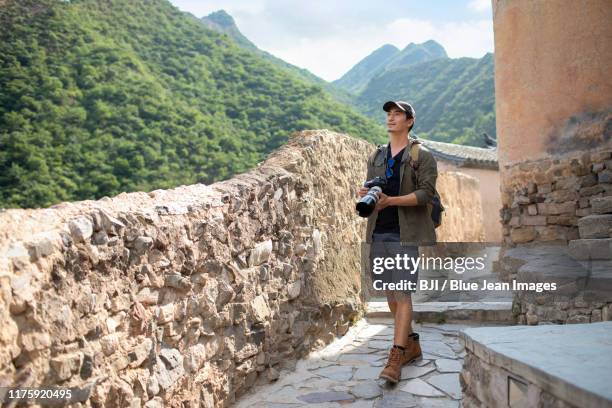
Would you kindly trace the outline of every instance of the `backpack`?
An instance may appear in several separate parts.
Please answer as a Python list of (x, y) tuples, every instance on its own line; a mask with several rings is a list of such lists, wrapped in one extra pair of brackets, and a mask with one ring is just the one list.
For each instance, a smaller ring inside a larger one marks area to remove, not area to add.
[[(437, 228), (441, 225), (442, 221), (442, 214), (444, 210), (440, 197), (437, 191), (438, 190), (434, 190), (434, 195), (430, 203), (426, 204), (431, 208), (431, 217), (435, 228)], [(410, 150), (410, 164), (412, 168), (418, 179), (418, 166), (419, 146), (420, 142), (417, 141), (412, 143)]]

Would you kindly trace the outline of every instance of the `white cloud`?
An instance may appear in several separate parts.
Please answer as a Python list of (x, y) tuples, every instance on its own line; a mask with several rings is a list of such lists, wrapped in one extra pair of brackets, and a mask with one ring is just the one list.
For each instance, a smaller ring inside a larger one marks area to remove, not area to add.
[(446, 50), (450, 58), (471, 57), (480, 58), (487, 52), (493, 52), (493, 29), (491, 20), (479, 20), (471, 22), (435, 24), (429, 21), (402, 18), (396, 20), (385, 26), (363, 25), (356, 27), (347, 33), (339, 32), (320, 38), (308, 38), (304, 37), (284, 42), (282, 46), (270, 44), (266, 46), (260, 42), (259, 46), (280, 58), (295, 65), (306, 68), (317, 75), (329, 81), (337, 79), (368, 54), (385, 44), (392, 44), (401, 49), (411, 42), (420, 43), (432, 39), (440, 43)]
[(289, 2), (278, 0), (235, 0), (231, 1), (215, 0), (171, 0), (175, 5), (200, 17), (222, 8), (232, 15), (242, 33), (257, 46), (290, 63), (307, 69), (326, 80), (337, 79), (368, 54), (385, 44), (392, 44), (401, 49), (411, 42), (419, 43), (432, 39), (440, 43), (451, 57), (481, 57), (487, 52), (493, 52), (493, 31), (491, 17), (469, 21), (468, 8), (482, 10), (490, 7), (490, 0), (469, 0), (468, 7), (463, 6), (466, 15), (458, 16), (452, 23), (447, 20), (433, 21), (429, 18), (408, 17), (397, 13), (397, 3), (392, 0), (379, 0), (375, 6), (369, 1), (340, 0), (333, 2), (326, 0), (311, 0), (307, 2)]
[(491, 0), (471, 0), (468, 4), (468, 8), (473, 11), (479, 12), (483, 12), (491, 10)]
[(432, 38), (442, 44), (451, 58), (466, 57), (473, 57), (480, 58), (487, 52), (493, 52), (493, 24), (491, 20), (480, 20), (469, 22), (451, 23), (443, 24), (438, 31)]

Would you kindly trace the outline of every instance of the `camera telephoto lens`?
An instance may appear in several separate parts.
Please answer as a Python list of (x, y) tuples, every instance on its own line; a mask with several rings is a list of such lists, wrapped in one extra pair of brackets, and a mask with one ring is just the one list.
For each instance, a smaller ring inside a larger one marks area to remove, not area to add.
[(373, 212), (379, 197), (377, 194), (383, 190), (380, 187), (376, 186), (369, 189), (367, 194), (358, 201), (356, 205), (356, 209), (360, 217), (369, 217)]

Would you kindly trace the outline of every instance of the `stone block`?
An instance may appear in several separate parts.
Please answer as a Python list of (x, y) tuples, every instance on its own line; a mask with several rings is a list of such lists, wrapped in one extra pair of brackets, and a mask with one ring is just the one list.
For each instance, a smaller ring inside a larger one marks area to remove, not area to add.
[(100, 344), (102, 351), (104, 355), (109, 356), (115, 353), (119, 348), (119, 337), (118, 333), (112, 333), (105, 336), (100, 339)]
[(535, 227), (537, 231), (538, 235), (538, 241), (545, 241), (568, 240), (575, 239), (579, 238), (578, 231), (576, 228), (569, 227), (557, 225), (549, 225), (545, 226), (539, 226)]
[(128, 356), (130, 360), (130, 367), (134, 368), (140, 366), (146, 359), (149, 355), (152, 349), (153, 344), (151, 339), (145, 338), (144, 340), (132, 349)]
[(269, 307), (264, 296), (260, 295), (255, 297), (251, 303), (251, 307), (255, 321), (258, 322), (266, 321), (268, 318), (271, 312)]
[(594, 214), (578, 219), (578, 225), (580, 237), (584, 239), (593, 238), (607, 238), (609, 235), (609, 231), (612, 226), (612, 214)]
[(133, 242), (133, 249), (132, 253), (136, 256), (140, 256), (146, 253), (149, 249), (153, 247), (154, 241), (152, 237), (144, 236), (138, 236)]
[(587, 198), (584, 197), (579, 199), (579, 208), (584, 208), (589, 207), (590, 203), (588, 198)]
[(301, 288), (301, 281), (297, 281), (287, 285), (288, 298), (291, 300), (296, 298), (299, 296)]
[(592, 169), (591, 170), (593, 173), (597, 173), (605, 169), (605, 164), (603, 163), (596, 163), (592, 165)]
[(182, 362), (183, 358), (177, 350), (177, 354), (173, 352), (169, 352), (165, 357), (167, 361), (162, 361), (162, 359), (158, 358), (153, 371), (160, 388), (165, 391), (169, 390), (185, 373)]
[(590, 187), (597, 184), (598, 180), (598, 179), (597, 175), (593, 174), (588, 174), (580, 180), (580, 187)]
[(588, 196), (592, 196), (603, 192), (604, 188), (600, 185), (596, 185), (594, 186), (581, 188), (579, 191), (579, 195), (582, 197)]
[(599, 197), (591, 199), (592, 212), (596, 214), (603, 214), (612, 213), (612, 196), (605, 197)]
[(97, 221), (99, 220), (100, 224), (96, 226), (96, 230), (100, 229), (105, 231), (109, 235), (114, 235), (116, 236), (121, 234), (125, 228), (125, 224), (121, 222), (121, 221), (114, 217), (104, 210), (99, 210), (97, 216), (93, 219)]
[(169, 369), (173, 369), (182, 364), (183, 358), (179, 350), (172, 348), (163, 348), (160, 352), (160, 358), (166, 365)]
[(547, 224), (547, 221), (546, 216), (542, 215), (536, 215), (532, 216), (526, 215), (522, 215), (520, 220), (520, 224), (526, 226), (542, 226)]
[(77, 242), (83, 242), (91, 237), (93, 233), (93, 225), (91, 220), (85, 216), (81, 216), (70, 221), (68, 225), (71, 233), (72, 238)]
[[(468, 374), (468, 382), (462, 377), (465, 385), (463, 402), (466, 407), (466, 391), (483, 403), (473, 406), (508, 406), (508, 378), (515, 378), (527, 386), (527, 402), (520, 406), (565, 407), (609, 406), (612, 398), (606, 387), (596, 387), (609, 369), (601, 357), (610, 354), (609, 331), (612, 327), (609, 322), (577, 325), (554, 325), (527, 327), (517, 326), (464, 329), (462, 333), (468, 352), (464, 364), (463, 374)], [(581, 342), (581, 351), (589, 355), (589, 359), (566, 352), (575, 342), (578, 337)], [(568, 369), (560, 369), (551, 362), (559, 353), (564, 354), (564, 366)], [(581, 316), (573, 320), (588, 322), (589, 316)], [(546, 393), (546, 400), (542, 401), (540, 397)], [(555, 381), (550, 381), (551, 376), (555, 376)], [(497, 378), (502, 380), (499, 384)]]
[(589, 323), (591, 318), (587, 315), (575, 315), (570, 317), (569, 317), (566, 322), (568, 324), (576, 324)]
[(541, 184), (538, 184), (538, 188), (537, 189), (539, 194), (547, 194), (551, 193), (552, 189), (552, 187), (551, 183), (545, 183)]
[(570, 202), (558, 203), (538, 203), (537, 206), (538, 214), (548, 215), (571, 214), (575, 214), (576, 205), (576, 201), (568, 201)]
[(28, 244), (28, 251), (30, 255), (32, 261), (36, 261), (42, 258), (50, 255), (54, 252), (60, 248), (60, 239), (59, 235), (49, 232), (45, 232), (33, 235), (32, 239)]
[(610, 170), (606, 170), (599, 172), (597, 175), (597, 179), (599, 183), (612, 183), (612, 171)]
[(576, 226), (577, 224), (578, 218), (574, 216), (568, 215), (559, 215), (557, 216), (548, 216), (547, 219), (547, 223), (550, 224), (566, 226)]
[(569, 241), (568, 252), (573, 258), (578, 260), (599, 259), (612, 259), (612, 238), (608, 238), (606, 239), (581, 239)]
[(272, 251), (272, 240), (267, 240), (257, 244), (251, 251), (249, 258), (249, 266), (255, 266), (260, 265), (268, 260), (270, 255)]
[(513, 242), (518, 243), (528, 242), (533, 240), (536, 238), (537, 234), (535, 230), (532, 226), (517, 228), (512, 229), (510, 234)]
[(576, 216), (579, 217), (584, 217), (590, 215), (592, 212), (591, 208), (580, 208), (576, 210)]
[(175, 273), (165, 275), (164, 280), (164, 286), (180, 290), (188, 290), (192, 288), (192, 284), (189, 278), (185, 277), (180, 274)]
[(52, 369), (55, 376), (56, 381), (64, 381), (72, 377), (73, 374), (77, 373), (80, 367), (82, 358), (82, 353), (75, 353), (73, 354), (63, 355), (56, 357), (52, 358), (49, 363)]
[(580, 178), (573, 176), (569, 176), (571, 177), (562, 177), (555, 180), (554, 186), (554, 190), (570, 190), (574, 189), (580, 184), (579, 179)]

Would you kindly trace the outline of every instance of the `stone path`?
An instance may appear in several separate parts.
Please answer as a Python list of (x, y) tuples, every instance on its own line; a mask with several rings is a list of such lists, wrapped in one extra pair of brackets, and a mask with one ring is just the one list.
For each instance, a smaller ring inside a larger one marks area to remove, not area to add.
[(461, 407), (459, 377), (465, 353), (458, 331), (469, 326), (454, 324), (414, 324), (414, 331), (419, 333), (424, 360), (403, 367), (401, 381), (396, 385), (377, 378), (387, 359), (389, 348), (392, 344), (393, 332), (392, 320), (387, 318), (365, 318), (349, 329), (346, 335), (297, 363), (295, 371), (282, 370), (276, 383), (255, 387), (237, 401), (235, 406), (240, 408), (349, 407), (388, 408), (415, 407)]

